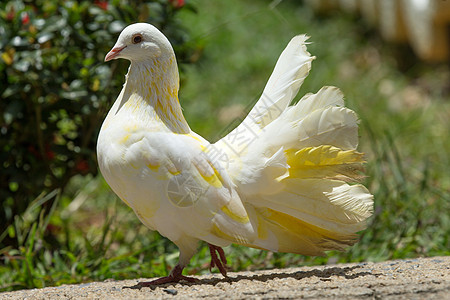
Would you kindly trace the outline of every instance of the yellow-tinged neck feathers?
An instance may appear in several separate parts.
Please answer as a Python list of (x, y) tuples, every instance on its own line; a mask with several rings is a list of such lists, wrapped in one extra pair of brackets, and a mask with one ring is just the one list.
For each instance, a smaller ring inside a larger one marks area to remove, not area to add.
[(172, 132), (183, 134), (189, 133), (190, 129), (182, 113), (178, 98), (179, 82), (178, 70), (175, 57), (163, 57), (165, 56), (143, 61), (132, 61), (129, 69), (124, 87), (121, 106), (131, 109), (134, 115), (145, 120), (152, 121), (156, 120), (161, 122)]

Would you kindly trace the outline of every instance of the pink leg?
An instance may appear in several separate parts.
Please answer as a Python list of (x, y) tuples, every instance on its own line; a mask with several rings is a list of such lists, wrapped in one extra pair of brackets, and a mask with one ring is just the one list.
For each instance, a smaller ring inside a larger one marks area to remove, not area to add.
[[(222, 248), (211, 244), (208, 244), (211, 256), (211, 259), (210, 270), (215, 266), (217, 266), (221, 274), (225, 277), (227, 277), (227, 272), (226, 267), (227, 261), (226, 257)], [(219, 255), (220, 256), (217, 256), (216, 252), (216, 250)]]
[(159, 285), (167, 283), (176, 283), (182, 280), (184, 280), (188, 282), (196, 282), (199, 280), (198, 279), (182, 275), (182, 270), (184, 269), (180, 265), (176, 265), (169, 275), (152, 281), (146, 282), (140, 282), (138, 285), (142, 287), (146, 287), (155, 285)]

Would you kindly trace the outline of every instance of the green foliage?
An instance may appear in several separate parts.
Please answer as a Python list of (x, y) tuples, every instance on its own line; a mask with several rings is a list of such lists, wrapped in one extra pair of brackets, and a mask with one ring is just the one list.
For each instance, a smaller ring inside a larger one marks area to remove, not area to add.
[[(130, 210), (125, 208), (120, 200), (112, 195), (105, 182), (88, 176), (74, 176), (64, 195), (56, 191), (40, 196), (34, 200), (21, 216), (16, 216), (14, 221), (4, 233), (17, 239), (18, 247), (6, 247), (0, 250), (0, 290), (6, 290), (59, 285), (65, 283), (75, 283), (112, 278), (118, 279), (157, 276), (167, 273), (168, 268), (176, 263), (178, 256), (176, 247), (166, 239), (156, 233), (151, 233), (140, 222)], [(48, 212), (41, 207), (53, 199), (56, 199)], [(54, 247), (51, 243), (58, 243), (58, 248)]]
[(31, 201), (40, 194), (58, 189), (62, 191), (70, 179), (77, 174), (97, 174), (95, 150), (97, 134), (106, 112), (123, 84), (126, 62), (102, 63), (104, 56), (113, 45), (120, 31), (127, 25), (138, 21), (151, 22), (164, 31), (175, 46), (178, 55), (183, 62), (187, 60), (189, 49), (185, 44), (187, 33), (174, 16), (180, 11), (179, 2), (165, 0), (145, 1), (20, 1), (3, 1), (0, 5), (0, 127), (0, 201), (4, 209), (0, 211), (0, 231), (13, 222), (15, 216), (25, 211)]

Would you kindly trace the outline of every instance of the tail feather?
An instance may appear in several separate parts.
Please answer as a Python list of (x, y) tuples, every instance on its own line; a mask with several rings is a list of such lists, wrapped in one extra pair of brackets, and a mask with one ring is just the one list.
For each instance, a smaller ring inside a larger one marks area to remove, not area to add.
[(342, 250), (356, 242), (357, 234), (338, 235), (331, 231), (318, 227), (275, 209), (264, 207), (253, 206), (247, 203), (246, 207), (249, 211), (253, 211), (253, 216), (256, 215), (255, 222), (258, 229), (258, 238), (246, 245), (252, 247), (279, 252), (296, 253), (306, 255), (324, 255), (324, 251), (329, 250)]
[(258, 247), (275, 251), (298, 253), (306, 255), (322, 255), (325, 250), (342, 250), (347, 246), (354, 244), (357, 240), (356, 232), (363, 230), (366, 226), (365, 221), (372, 213), (372, 197), (362, 185), (349, 185), (340, 181), (311, 179), (306, 180), (292, 179), (283, 179), (286, 188), (282, 192), (272, 195), (266, 195), (247, 199), (245, 204), (247, 209), (250, 205), (257, 216), (252, 218), (258, 230), (258, 238), (251, 243)]
[(301, 100), (295, 105), (289, 107), (286, 113), (288, 115), (288, 119), (292, 120), (296, 120), (301, 119), (305, 117), (310, 113), (317, 110), (333, 106), (344, 107), (344, 103), (343, 96), (342, 92), (338, 88), (330, 86), (323, 87), (315, 94), (310, 93), (303, 96)]
[(304, 35), (299, 35), (292, 39), (280, 56), (260, 98), (241, 124), (220, 140), (214, 146), (218, 148), (231, 160), (248, 153), (248, 149), (255, 141), (255, 139), (268, 124), (275, 120), (284, 112), (292, 101), (309, 72), (311, 67), (311, 62), (314, 58), (306, 51), (306, 41), (308, 37)]
[(331, 107), (321, 110), (317, 110), (311, 113), (296, 124), (299, 129), (298, 140), (295, 146), (298, 148), (313, 146), (330, 145), (343, 149), (356, 149), (358, 142), (358, 121), (355, 112), (349, 109), (341, 107)]
[[(302, 98), (296, 105), (288, 107), (281, 115), (270, 123), (259, 134), (258, 138), (250, 144), (248, 153), (263, 153), (269, 157), (275, 153), (281, 148), (288, 149), (300, 149), (308, 147), (318, 147), (324, 145), (328, 145), (345, 150), (355, 150), (358, 144), (358, 119), (356, 114), (350, 109), (343, 107), (343, 96), (339, 89), (332, 87), (324, 87), (315, 94), (310, 94)], [(248, 158), (253, 159), (250, 155)]]
[(299, 35), (292, 39), (280, 56), (272, 73), (268, 81), (260, 99), (251, 110), (244, 122), (249, 121), (259, 124), (260, 127), (263, 127), (278, 117), (289, 105), (297, 93), (304, 80), (307, 76), (311, 67), (311, 62), (314, 58), (307, 52), (305, 43), (308, 38), (306, 35)]
[(349, 185), (342, 181), (327, 179), (284, 179), (283, 182), (285, 189), (278, 193), (270, 195), (263, 195), (256, 197), (248, 198), (246, 202), (250, 203), (255, 206), (270, 208), (290, 215), (305, 221), (311, 224), (330, 231), (341, 232), (346, 234), (359, 231), (365, 228), (364, 220), (371, 215), (372, 197), (364, 187), (360, 185)]
[(324, 145), (316, 147), (308, 147), (298, 150), (292, 149), (286, 150), (287, 162), (289, 166), (289, 178), (331, 178), (340, 179), (346, 181), (357, 181), (364, 176), (362, 176), (363, 168), (362, 163), (364, 163), (363, 154), (353, 150), (344, 150), (328, 145)]
[[(271, 149), (271, 152), (276, 152), (280, 147), (298, 149), (309, 147), (315, 147), (323, 145), (330, 145), (345, 150), (356, 149), (358, 142), (358, 120), (356, 115), (352, 110), (342, 107), (329, 107), (316, 110), (308, 114), (303, 118), (292, 121), (281, 116), (266, 127), (260, 138), (260, 143), (265, 143), (267, 148)], [(261, 146), (255, 143), (255, 147), (261, 147)]]

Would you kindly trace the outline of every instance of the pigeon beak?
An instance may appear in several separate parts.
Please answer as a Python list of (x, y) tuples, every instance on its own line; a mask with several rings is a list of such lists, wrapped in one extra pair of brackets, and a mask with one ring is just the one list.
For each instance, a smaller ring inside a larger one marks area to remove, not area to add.
[(106, 62), (116, 58), (125, 47), (126, 49), (126, 46), (122, 46), (124, 47), (115, 47), (109, 51), (105, 57), (104, 61)]

